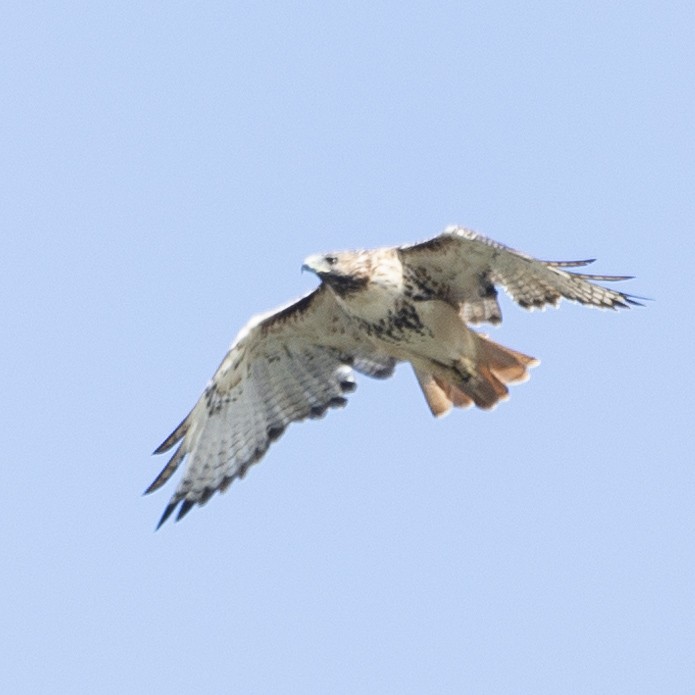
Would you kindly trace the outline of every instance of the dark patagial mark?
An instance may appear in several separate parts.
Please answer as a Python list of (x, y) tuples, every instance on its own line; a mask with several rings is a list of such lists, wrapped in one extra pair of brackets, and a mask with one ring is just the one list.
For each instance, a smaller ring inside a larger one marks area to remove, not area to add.
[(426, 251), (430, 252), (440, 250), (452, 244), (452, 238), (444, 235), (440, 235), (433, 238), (398, 251), (402, 254), (413, 254), (413, 252)]
[(315, 291), (301, 298), (293, 304), (277, 312), (272, 316), (261, 323), (261, 327), (265, 332), (273, 323), (280, 322), (297, 314), (301, 314), (308, 309), (316, 298), (317, 291)]

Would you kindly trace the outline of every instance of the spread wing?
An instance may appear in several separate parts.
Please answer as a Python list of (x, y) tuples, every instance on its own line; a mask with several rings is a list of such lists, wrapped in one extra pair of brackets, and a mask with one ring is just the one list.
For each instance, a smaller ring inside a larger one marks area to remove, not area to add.
[(439, 296), (459, 305), (462, 318), (467, 322), (476, 323), (483, 321), (497, 323), (502, 320), (495, 285), (501, 285), (520, 306), (531, 309), (557, 304), (562, 298), (597, 307), (617, 309), (639, 304), (633, 296), (596, 284), (596, 282), (609, 282), (631, 279), (631, 276), (616, 276), (585, 274), (566, 270), (591, 264), (594, 259), (575, 261), (542, 261), (498, 243), (465, 228), (449, 227), (440, 235), (428, 241), (399, 248), (407, 282), (415, 297)]
[(395, 359), (378, 352), (363, 340), (358, 330), (338, 305), (331, 292), (323, 286), (287, 307), (255, 318), (242, 330), (192, 411), (154, 453), (162, 453), (179, 444), (170, 460), (145, 493), (150, 493), (164, 485), (184, 460), (186, 464), (182, 478), (161, 519), (158, 527), (179, 507), (177, 521), (196, 504), (203, 504), (217, 491), (224, 491), (234, 479), (243, 477), (247, 469), (262, 458), (271, 443), (279, 438), (291, 422), (322, 417), (329, 408), (341, 407), (346, 404), (346, 395), (357, 388), (352, 369), (380, 379), (393, 374)]

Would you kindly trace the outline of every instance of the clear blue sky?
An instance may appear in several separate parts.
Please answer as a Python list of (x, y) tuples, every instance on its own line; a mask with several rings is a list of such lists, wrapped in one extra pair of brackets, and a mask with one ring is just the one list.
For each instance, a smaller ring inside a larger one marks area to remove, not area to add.
[[(0, 588), (0, 690), (4, 693), (589, 693), (691, 693), (695, 679), (695, 488), (692, 312), (695, 211), (695, 11), (691, 2), (285, 3), (44, 3), (4, 2), (0, 36), (1, 417), (3, 437)], [(431, 237), (450, 223), (461, 223), (542, 258), (598, 257), (597, 272), (637, 275), (624, 289), (657, 299), (646, 308), (613, 314), (565, 304), (559, 310), (528, 314), (504, 300), (505, 322), (494, 339), (542, 359), (531, 380), (493, 413), (461, 412), (433, 421), (408, 368), (384, 384), (363, 379), (349, 406), (318, 423), (295, 425), (246, 478), (179, 523), (153, 531), (173, 486), (149, 497), (140, 496), (165, 462), (149, 455), (191, 407), (237, 331), (251, 314), (274, 307), (314, 287), (315, 278), (298, 270), (311, 252), (402, 243)]]

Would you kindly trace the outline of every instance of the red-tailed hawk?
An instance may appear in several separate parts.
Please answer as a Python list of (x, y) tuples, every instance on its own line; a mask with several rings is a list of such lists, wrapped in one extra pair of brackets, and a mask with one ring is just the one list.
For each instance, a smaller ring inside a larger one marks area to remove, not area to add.
[(630, 277), (582, 274), (566, 270), (589, 264), (592, 260), (556, 262), (538, 260), (463, 228), (451, 227), (433, 239), (415, 245), (310, 256), (302, 266), (322, 279), (317, 289), (293, 303), (254, 318), (241, 330), (195, 407), (154, 453), (162, 453), (180, 444), (147, 493), (164, 485), (185, 459), (185, 472), (159, 523), (160, 527), (180, 503), (176, 520), (246, 473), (293, 421), (322, 417), (328, 409), (346, 405), (346, 396), (356, 388), (353, 371), (377, 378), (390, 377), (398, 361), (410, 362), (432, 413), (440, 417), (454, 406), (490, 409), (508, 394), (507, 384), (524, 381), (536, 359), (502, 346), (469, 328), (468, 324), (501, 322), (496, 285), (502, 286), (515, 302), (528, 309), (540, 308), (564, 298), (597, 307), (614, 309), (638, 303), (633, 296), (597, 285), (594, 281), (620, 281)]

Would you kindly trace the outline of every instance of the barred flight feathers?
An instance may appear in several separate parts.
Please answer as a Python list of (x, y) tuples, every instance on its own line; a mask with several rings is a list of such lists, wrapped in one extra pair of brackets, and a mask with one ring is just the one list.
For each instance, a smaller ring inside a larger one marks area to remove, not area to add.
[(383, 379), (394, 372), (395, 359), (356, 339), (357, 332), (324, 286), (287, 307), (255, 318), (242, 331), (230, 349), (198, 402), (186, 418), (154, 453), (162, 453), (181, 442), (175, 453), (145, 494), (152, 492), (165, 484), (185, 458), (187, 463), (184, 474), (161, 519), (158, 528), (172, 514), (181, 502), (176, 519), (180, 519), (196, 504), (204, 504), (215, 491), (224, 490), (234, 479), (243, 477), (250, 466), (260, 460), (272, 442), (278, 439), (291, 422), (322, 417), (328, 409), (342, 407), (347, 403), (346, 396), (357, 388), (352, 369)]
[(594, 275), (571, 272), (564, 268), (585, 266), (596, 260), (566, 261), (542, 261), (494, 241), (465, 228), (451, 226), (435, 239), (399, 248), (405, 264), (432, 283), (438, 284), (451, 300), (460, 303), (463, 320), (473, 323), (483, 322), (500, 323), (501, 311), (497, 302), (495, 285), (501, 285), (515, 302), (524, 308), (531, 309), (557, 304), (562, 298), (597, 307), (617, 309), (640, 304), (634, 296), (594, 284), (595, 281), (611, 282), (631, 279), (631, 276)]

